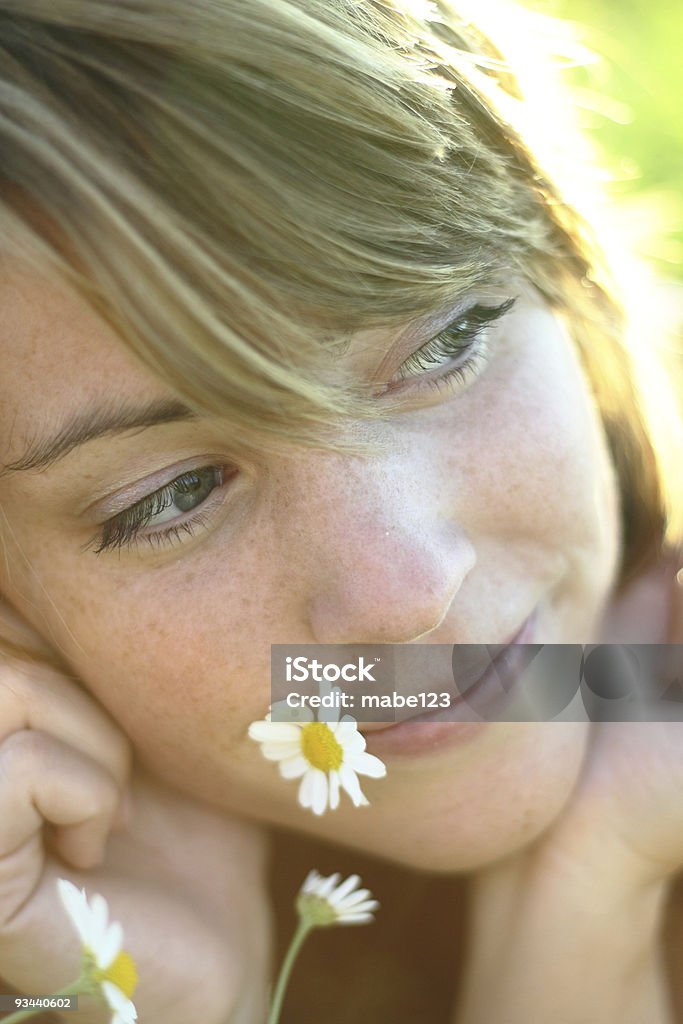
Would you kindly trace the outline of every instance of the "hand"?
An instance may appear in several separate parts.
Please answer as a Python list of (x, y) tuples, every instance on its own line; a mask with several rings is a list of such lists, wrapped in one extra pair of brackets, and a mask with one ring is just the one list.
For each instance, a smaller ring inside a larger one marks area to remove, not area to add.
[[(265, 841), (261, 831), (179, 794), (133, 766), (130, 743), (104, 710), (69, 677), (44, 665), (8, 659), (0, 662), (0, 963), (4, 982), (21, 992), (44, 995), (64, 987), (80, 974), (81, 946), (57, 895), (56, 880), (64, 876), (91, 895), (99, 891), (109, 902), (111, 919), (123, 923), (126, 949), (136, 961), (141, 982), (134, 996), (140, 1019), (148, 1024), (173, 1024), (195, 1019), (207, 1024), (250, 1024), (264, 1017), (268, 968), (269, 922), (264, 883)], [(104, 1024), (111, 1016), (89, 1001), (94, 1010), (78, 1017), (89, 1024)]]
[(671, 879), (683, 866), (683, 722), (619, 722), (592, 724), (589, 743), (581, 774), (572, 796), (557, 820), (535, 845), (533, 856), (548, 874), (560, 874), (566, 886), (575, 877), (595, 879), (593, 887), (606, 888), (625, 897)]
[(473, 950), (458, 1024), (473, 1024), (494, 1019), (510, 1024), (532, 1019), (560, 1019), (570, 1024), (599, 1020), (603, 1024), (657, 1024), (674, 1020), (659, 946), (661, 921), (672, 879), (683, 864), (683, 723), (599, 723), (592, 726), (581, 775), (568, 803), (553, 825), (530, 847), (478, 874), (473, 881)]

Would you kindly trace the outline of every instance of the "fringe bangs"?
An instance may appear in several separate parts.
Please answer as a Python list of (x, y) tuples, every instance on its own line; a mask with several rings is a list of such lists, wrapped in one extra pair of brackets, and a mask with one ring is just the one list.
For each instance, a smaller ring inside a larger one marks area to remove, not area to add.
[(306, 11), (290, 3), (208, 4), (149, 3), (129, 12), (119, 3), (28, 3), (0, 3), (5, 64), (12, 72), (0, 86), (0, 130), (5, 140), (2, 176), (51, 217), (70, 275), (148, 367), (210, 412), (220, 411), (243, 426), (299, 440), (342, 414), (373, 416), (369, 403), (320, 383), (331, 352), (320, 337), (419, 317), (501, 274), (520, 268), (544, 224), (534, 191), (510, 173), (510, 159), (483, 144), (474, 124), (462, 115), (432, 60), (420, 55), (417, 22), (379, 5), (309, 3)]
[[(238, 443), (292, 443), (344, 448), (337, 425), (350, 417), (370, 420), (381, 414), (360, 388), (324, 383), (342, 339), (356, 330), (403, 325), (509, 275), (524, 275), (570, 320), (606, 424), (624, 496), (638, 494), (648, 511), (634, 517), (624, 566), (633, 565), (662, 530), (663, 501), (652, 448), (641, 414), (618, 403), (636, 388), (623, 338), (623, 320), (607, 268), (590, 230), (545, 173), (514, 119), (524, 108), (518, 83), (486, 35), (447, 4), (400, 0), (139, 0), (0, 0), (0, 152), (0, 247), (71, 281), (146, 366), (198, 412), (219, 416)], [(610, 393), (608, 367), (619, 364), (621, 383)]]

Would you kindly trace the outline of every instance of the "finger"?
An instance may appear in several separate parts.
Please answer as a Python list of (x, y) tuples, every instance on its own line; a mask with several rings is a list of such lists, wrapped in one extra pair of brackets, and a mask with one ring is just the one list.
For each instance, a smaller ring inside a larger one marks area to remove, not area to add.
[(0, 857), (7, 857), (35, 838), (46, 822), (56, 826), (53, 832), (55, 850), (68, 863), (81, 868), (91, 867), (102, 862), (106, 842), (121, 797), (116, 781), (100, 764), (47, 733), (33, 730), (21, 730), (6, 738), (0, 745)]
[(131, 770), (132, 752), (130, 741), (100, 705), (65, 674), (41, 663), (32, 664), (7, 660), (0, 663), (0, 740), (19, 730), (29, 729), (47, 732), (99, 764), (113, 776), (122, 793)]
[(594, 820), (600, 822), (596, 838), (608, 833), (616, 836), (630, 857), (637, 873), (646, 882), (669, 877), (683, 867), (683, 738), (683, 722), (600, 723), (595, 731), (586, 774), (588, 793), (594, 805)]

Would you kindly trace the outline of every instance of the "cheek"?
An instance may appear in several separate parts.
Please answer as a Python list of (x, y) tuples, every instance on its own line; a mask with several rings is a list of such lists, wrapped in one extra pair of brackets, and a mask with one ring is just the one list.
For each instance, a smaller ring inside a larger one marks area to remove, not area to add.
[(129, 735), (137, 751), (171, 778), (174, 772), (183, 772), (200, 781), (204, 750), (211, 745), (226, 751), (245, 746), (247, 723), (261, 717), (269, 701), (270, 639), (255, 635), (252, 603), (244, 604), (225, 584), (225, 575), (200, 569), (191, 575), (177, 563), (171, 572), (145, 574), (145, 579), (113, 583), (114, 575), (95, 583), (96, 574), (74, 571), (74, 563), (51, 547), (31, 553), (32, 574), (24, 579), (20, 611), (30, 619), (32, 607), (42, 608), (42, 622), (34, 624), (58, 647), (77, 677)]
[[(230, 615), (229, 602), (220, 594), (213, 594), (213, 601), (204, 589), (195, 601), (190, 589), (180, 597), (166, 598), (152, 607), (151, 602), (137, 601), (130, 608), (116, 611), (112, 619), (109, 602), (104, 602), (102, 616), (93, 615), (93, 630), (100, 630), (99, 635), (92, 635), (92, 651), (97, 654), (76, 665), (83, 678), (96, 680), (97, 694), (136, 741), (149, 744), (147, 725), (151, 722), (155, 731), (185, 735), (191, 732), (205, 737), (219, 729), (226, 744), (235, 740), (256, 711), (261, 712), (268, 699), (269, 664), (263, 655), (236, 637), (250, 637), (252, 630), (241, 631), (238, 617)], [(112, 652), (112, 671), (101, 664), (102, 651)], [(107, 622), (106, 635), (102, 634), (102, 622)]]
[(546, 723), (507, 723), (498, 725), (494, 743), (470, 770), (459, 790), (459, 799), (451, 809), (444, 811), (444, 847), (450, 846), (457, 854), (457, 868), (464, 870), (476, 868), (515, 851), (529, 843), (553, 822), (571, 795), (581, 769), (588, 735), (586, 723), (550, 722)]
[(460, 432), (462, 443), (451, 457), (451, 469), (458, 482), (454, 497), (462, 509), (465, 521), (476, 537), (484, 535), (508, 550), (504, 558), (513, 558), (512, 541), (520, 557), (527, 558), (542, 550), (560, 574), (571, 558), (597, 558), (607, 572), (615, 557), (618, 532), (617, 489), (600, 419), (572, 346), (551, 317), (549, 327), (542, 322), (523, 337), (514, 339), (482, 380), (482, 387), (474, 393)]

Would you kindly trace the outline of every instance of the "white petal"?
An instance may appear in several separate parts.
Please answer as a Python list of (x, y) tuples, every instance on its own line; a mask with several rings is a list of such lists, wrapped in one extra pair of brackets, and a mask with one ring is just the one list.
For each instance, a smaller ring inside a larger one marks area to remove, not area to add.
[(83, 942), (89, 949), (96, 953), (102, 936), (101, 924), (94, 915), (92, 905), (92, 899), (89, 903), (86, 898), (85, 905), (85, 909), (82, 920), (82, 924)]
[(295, 779), (301, 777), (309, 768), (309, 763), (303, 755), (299, 755), (280, 761), (279, 770), (281, 777), (288, 779)]
[(328, 898), (330, 893), (338, 883), (341, 876), (339, 873), (335, 873), (327, 878), (322, 878), (320, 883), (317, 887), (316, 894), (322, 898)]
[(309, 723), (315, 720), (315, 716), (313, 710), (307, 706), (290, 709), (290, 712), (292, 719), (303, 724)]
[(314, 769), (309, 767), (303, 777), (299, 788), (298, 799), (302, 807), (307, 808), (311, 806), (314, 782)]
[(348, 765), (360, 774), (375, 778), (381, 778), (386, 776), (386, 767), (382, 761), (374, 755), (365, 752), (363, 753), (350, 755), (347, 761)]
[(336, 903), (337, 908), (340, 912), (355, 906), (365, 900), (371, 895), (369, 890), (365, 888), (355, 891)]
[(333, 906), (337, 906), (340, 900), (341, 900), (357, 886), (360, 881), (360, 876), (355, 874), (348, 877), (329, 897), (329, 901)]
[(92, 915), (91, 919), (94, 936), (99, 944), (106, 933), (109, 915), (107, 903), (104, 897), (97, 893), (92, 896), (90, 903)]
[(350, 750), (354, 752), (361, 752), (365, 750), (366, 746), (366, 738), (361, 732), (356, 729), (352, 733), (347, 742)]
[(362, 792), (355, 772), (347, 764), (342, 764), (339, 770), (339, 776), (341, 785), (350, 797), (355, 806), (362, 806), (368, 803)]
[(359, 737), (362, 742), (362, 746), (358, 749), (364, 749), (364, 741), (362, 736), (357, 729), (355, 723), (351, 722), (346, 722), (342, 720), (335, 728), (335, 736), (339, 743), (346, 749), (351, 743), (355, 746), (357, 742), (356, 737)]
[(328, 797), (328, 783), (326, 774), (321, 769), (313, 769), (314, 773), (313, 793), (311, 807), (314, 814), (318, 815), (322, 815), (327, 807)]
[(300, 745), (297, 739), (297, 743), (289, 742), (267, 742), (262, 744), (261, 749), (262, 754), (267, 760), (277, 761), (293, 757), (300, 751)]
[(105, 969), (109, 967), (121, 950), (123, 945), (123, 931), (122, 926), (117, 921), (111, 924), (101, 942), (97, 957), (98, 965), (100, 968)]
[(317, 718), (321, 721), (325, 721), (331, 728), (334, 733), (339, 719), (339, 714), (340, 710), (337, 702), (342, 690), (338, 687), (332, 687), (328, 692), (335, 697), (332, 708), (321, 708)]
[(133, 1024), (137, 1019), (137, 1013), (134, 1005), (117, 986), (110, 982), (105, 980), (101, 985), (102, 990), (109, 1006), (116, 1014), (113, 1018), (111, 1024)]
[(340, 917), (345, 917), (349, 915), (353, 915), (370, 912), (376, 910), (379, 906), (379, 902), (375, 900), (365, 900), (347, 909), (345, 908), (337, 908)]
[(308, 874), (301, 887), (301, 893), (310, 893), (314, 891), (321, 878), (320, 874), (313, 868)]
[(328, 776), (329, 782), (329, 805), (331, 810), (335, 810), (339, 805), (339, 777), (337, 771), (330, 771)]
[(358, 924), (375, 921), (372, 913), (360, 913), (339, 918), (337, 923), (340, 925), (353, 924)]
[(84, 889), (79, 890), (73, 883), (64, 879), (58, 879), (57, 883), (59, 896), (70, 918), (78, 933), (82, 943), (86, 944), (89, 937), (89, 931), (90, 913)]
[(273, 722), (257, 721), (250, 724), (248, 730), (249, 737), (261, 743), (274, 742), (298, 742), (300, 731), (298, 725), (284, 722)]

